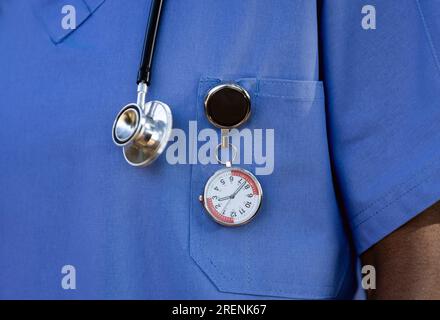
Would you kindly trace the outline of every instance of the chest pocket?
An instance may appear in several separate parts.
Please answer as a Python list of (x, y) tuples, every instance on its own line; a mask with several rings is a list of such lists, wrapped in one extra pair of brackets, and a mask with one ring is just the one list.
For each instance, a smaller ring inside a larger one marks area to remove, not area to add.
[[(106, 0), (68, 0), (70, 1), (56, 0), (51, 1), (45, 0), (39, 0), (34, 5), (35, 14), (39, 17), (42, 22), (44, 27), (53, 43), (57, 44), (63, 41), (67, 37), (74, 32), (89, 19), (92, 15)], [(63, 18), (70, 18), (65, 15), (73, 15), (75, 21), (70, 20), (69, 23), (74, 23), (76, 28), (72, 29), (63, 27)], [(66, 10), (62, 11), (64, 7)]]
[[(197, 108), (197, 124), (200, 129), (212, 127), (206, 119), (203, 104), (206, 92), (211, 88), (223, 82), (236, 83), (245, 88), (251, 94), (252, 108), (250, 120), (243, 126), (255, 133), (257, 129), (274, 129), (274, 168), (271, 174), (257, 176), (262, 186), (264, 195), (261, 208), (255, 219), (246, 225), (233, 228), (219, 225), (208, 216), (198, 199), (208, 178), (217, 170), (222, 168), (220, 164), (193, 165), (191, 177), (190, 242), (190, 255), (221, 292), (292, 298), (332, 298), (337, 296), (343, 282), (345, 272), (350, 264), (348, 257), (350, 256), (333, 190), (328, 152), (325, 119), (323, 86), (321, 82), (265, 79), (238, 79), (225, 81), (220, 79), (202, 79), (199, 84)], [(241, 162), (240, 166), (254, 173), (257, 166)]]

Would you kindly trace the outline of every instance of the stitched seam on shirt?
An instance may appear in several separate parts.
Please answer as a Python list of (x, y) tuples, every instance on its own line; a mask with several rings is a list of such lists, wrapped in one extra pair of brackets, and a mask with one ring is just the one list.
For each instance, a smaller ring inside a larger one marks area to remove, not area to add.
[(258, 82), (275, 84), (285, 86), (293, 86), (291, 85), (298, 86), (298, 85), (305, 86), (313, 86), (322, 87), (322, 82), (320, 81), (306, 80), (303, 81), (299, 80), (279, 79), (281, 80), (272, 80), (261, 78), (260, 78)]
[[(190, 188), (189, 197), (190, 197), (189, 201), (190, 205), (189, 212), (189, 224), (188, 229), (189, 235), (188, 233), (189, 253), (191, 258), (192, 256), (195, 260), (196, 258), (192, 255), (194, 254), (192, 248), (192, 240), (199, 244), (201, 243), (201, 241), (197, 239), (193, 239), (193, 235), (196, 238), (200, 238), (200, 235), (196, 235), (192, 231), (191, 225), (193, 220), (194, 210), (193, 201), (192, 203), (194, 187), (193, 186), (193, 172), (194, 164), (190, 164)], [(200, 93), (202, 84), (202, 81), (199, 81), (199, 83), (197, 87), (197, 91), (195, 111), (195, 117), (197, 121), (197, 119)], [(190, 159), (191, 161), (193, 156), (193, 155), (189, 155)], [(200, 253), (200, 248), (199, 251)]]
[[(276, 80), (256, 79), (256, 87), (254, 95), (257, 97), (280, 98), (285, 98), (291, 100), (291, 101), (304, 102), (322, 101), (326, 99), (323, 97), (298, 98), (295, 98), (299, 95), (287, 95), (265, 94), (261, 94), (260, 89), (261, 85), (265, 83), (274, 84), (285, 87), (294, 85), (295, 86), (303, 86), (301, 87), (309, 86), (313, 86), (319, 88), (323, 87), (322, 82), (320, 81), (303, 81), (287, 80), (279, 79), (281, 80)], [(210, 83), (221, 82), (220, 78), (214, 78), (206, 77), (200, 79), (200, 82), (205, 83)]]
[(420, 176), (426, 171), (430, 169), (432, 165), (434, 165), (438, 160), (439, 162), (439, 158), (435, 158), (435, 159), (431, 161), (427, 164), (424, 166), (418, 171), (412, 175), (406, 180), (392, 187), (392, 189), (387, 192), (374, 201), (372, 202), (366, 207), (351, 217), (354, 219), (358, 217), (370, 209), (390, 195), (395, 192), (399, 188), (406, 185), (411, 184), (412, 181), (416, 179)]
[(437, 70), (440, 74), (440, 64), (436, 48), (432, 39), (430, 30), (429, 29), (425, 16), (421, 7), (420, 2), (419, 0), (416, 0), (416, 2), (418, 10), (424, 29), (425, 34), (427, 38), (427, 40), (430, 46), (431, 52), (435, 61), (436, 66)]
[(92, 9), (89, 4), (88, 1), (84, 0), (81, 1), (85, 4), (85, 5), (87, 8), (90, 14), (91, 12), (92, 14)]
[[(322, 89), (323, 85), (321, 81), (309, 81), (287, 80), (282, 79), (278, 80), (258, 79), (258, 86), (266, 84), (274, 84), (280, 87), (292, 87), (290, 88), (299, 87), (309, 87), (312, 89)], [(296, 98), (301, 95), (287, 95), (265, 94), (261, 94), (259, 87), (256, 96), (260, 97), (279, 98), (286, 98), (293, 101), (306, 102), (320, 101), (324, 100), (324, 97), (318, 97)]]
[[(428, 176), (423, 179), (418, 183), (402, 193), (398, 196), (392, 200), (386, 203), (386, 205), (379, 209), (375, 211), (370, 215), (360, 222), (354, 227), (354, 230), (356, 230), (360, 227), (366, 222), (383, 211), (402, 198), (406, 195), (410, 193), (426, 182), (428, 180), (432, 177), (431, 176), (430, 174)], [(440, 167), (433, 170), (428, 172), (430, 173), (438, 173), (436, 172), (440, 171)]]
[(262, 94), (255, 94), (260, 97), (280, 98), (286, 98), (292, 101), (305, 102), (321, 101), (325, 99), (321, 98), (294, 98), (297, 96), (284, 95), (280, 95)]

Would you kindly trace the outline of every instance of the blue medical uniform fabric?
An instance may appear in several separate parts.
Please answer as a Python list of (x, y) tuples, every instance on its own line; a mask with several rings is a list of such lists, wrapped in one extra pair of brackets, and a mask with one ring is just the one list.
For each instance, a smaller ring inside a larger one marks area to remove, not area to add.
[[(142, 169), (129, 166), (111, 139), (112, 124), (119, 108), (136, 99), (136, 76), (151, 0), (92, 0), (0, 1), (0, 110), (2, 151), (0, 155), (0, 298), (81, 299), (254, 299), (264, 298), (323, 299), (351, 298), (356, 288), (356, 256), (439, 199), (439, 110), (435, 93), (439, 82), (438, 43), (436, 15), (440, 8), (434, 1), (378, 1), (377, 10), (382, 14), (376, 30), (366, 32), (360, 27), (362, 2), (295, 0), (264, 1), (168, 0), (164, 6), (153, 66), (153, 81), (147, 98), (167, 102), (172, 108), (175, 127), (190, 135), (190, 121), (197, 121), (197, 130), (212, 128), (203, 113), (203, 100), (208, 90), (224, 81), (239, 84), (248, 90), (252, 101), (252, 115), (245, 128), (275, 130), (275, 158), (273, 174), (257, 176), (265, 192), (260, 214), (248, 225), (237, 228), (224, 228), (210, 219), (197, 199), (210, 175), (222, 166), (194, 163), (170, 165), (163, 154), (153, 165)], [(68, 3), (77, 9), (77, 29), (63, 30), (61, 8)], [(66, 290), (61, 286), (64, 265), (74, 265), (76, 272), (76, 290)], [(188, 140), (186, 163), (203, 143)], [(257, 163), (239, 165), (255, 173)]]
[(360, 24), (359, 14), (366, 3), (360, 0), (352, 1), (323, 1), (321, 16), (322, 63), (326, 89), (329, 138), (335, 172), (357, 251), (362, 252), (440, 199), (440, 100), (438, 96), (440, 85), (439, 43), (440, 37), (440, 5), (438, 1), (425, 0), (375, 1), (377, 20), (376, 30), (364, 30)]

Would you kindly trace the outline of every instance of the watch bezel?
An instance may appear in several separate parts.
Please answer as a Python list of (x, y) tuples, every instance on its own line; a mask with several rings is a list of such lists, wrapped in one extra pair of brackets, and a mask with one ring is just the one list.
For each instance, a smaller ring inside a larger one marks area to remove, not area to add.
[[(217, 223), (218, 223), (224, 226), (231, 227), (236, 227), (241, 226), (247, 224), (253, 220), (257, 215), (260, 211), (263, 199), (263, 191), (260, 183), (258, 179), (252, 173), (245, 169), (238, 167), (229, 167), (218, 170), (213, 174), (208, 179), (205, 184), (203, 196), (203, 204), (206, 214)], [(211, 212), (208, 206), (207, 195), (208, 191), (208, 187), (211, 181), (217, 176), (227, 171), (232, 171), (234, 170), (239, 171), (249, 176), (254, 182), (258, 190), (258, 194), (259, 200), (258, 206), (252, 216), (246, 220), (242, 222), (238, 223), (227, 223), (216, 218)]]

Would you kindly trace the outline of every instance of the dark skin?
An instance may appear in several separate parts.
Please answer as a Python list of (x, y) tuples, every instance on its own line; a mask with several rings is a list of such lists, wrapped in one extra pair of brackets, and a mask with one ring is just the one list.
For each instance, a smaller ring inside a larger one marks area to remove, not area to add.
[(440, 202), (437, 203), (391, 234), (366, 251), (361, 257), (363, 265), (373, 265), (376, 270), (376, 290), (367, 291), (368, 299), (403, 299), (407, 300), (418, 299), (440, 299)]

